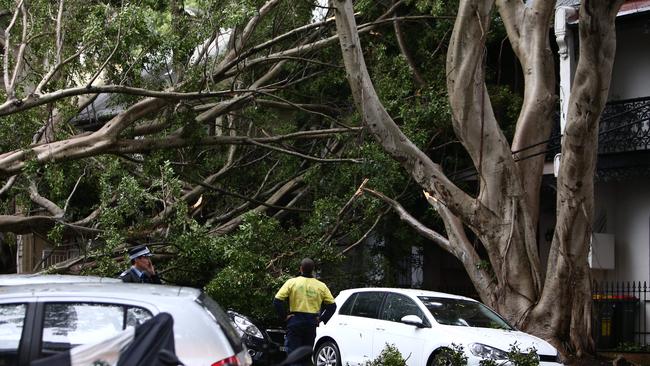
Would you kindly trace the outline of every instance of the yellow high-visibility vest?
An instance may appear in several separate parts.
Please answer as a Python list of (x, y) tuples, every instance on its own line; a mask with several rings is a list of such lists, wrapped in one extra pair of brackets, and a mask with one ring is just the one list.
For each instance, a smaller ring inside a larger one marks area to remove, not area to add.
[(289, 298), (289, 311), (294, 312), (311, 313), (316, 314), (320, 312), (322, 303), (329, 304), (334, 303), (334, 299), (328, 287), (322, 282), (314, 278), (300, 276), (288, 280), (282, 286), (275, 296), (275, 298), (283, 301)]

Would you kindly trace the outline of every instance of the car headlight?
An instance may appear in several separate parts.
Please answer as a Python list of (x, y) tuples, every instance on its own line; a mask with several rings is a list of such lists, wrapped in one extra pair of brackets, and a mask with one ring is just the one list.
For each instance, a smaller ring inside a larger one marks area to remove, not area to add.
[(503, 360), (507, 359), (507, 352), (499, 349), (482, 344), (478, 343), (473, 343), (469, 345), (470, 352), (475, 356), (480, 357), (486, 359), (499, 360)]
[(264, 338), (259, 328), (246, 318), (236, 313), (232, 312), (231, 317), (236, 328), (240, 333), (240, 335), (246, 334), (250, 336), (262, 339)]

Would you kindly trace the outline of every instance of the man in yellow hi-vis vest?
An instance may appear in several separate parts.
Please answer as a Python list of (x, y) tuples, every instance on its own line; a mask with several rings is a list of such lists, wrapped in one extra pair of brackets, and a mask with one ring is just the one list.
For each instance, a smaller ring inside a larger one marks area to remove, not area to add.
[[(308, 346), (313, 347), (316, 335), (316, 328), (322, 320), (325, 324), (330, 319), (336, 309), (334, 298), (326, 285), (313, 277), (314, 260), (306, 258), (301, 261), (300, 269), (301, 275), (286, 281), (275, 296), (273, 303), (280, 319), (286, 323), (286, 330), (285, 345), (288, 353), (302, 346)], [(289, 311), (287, 314), (285, 303), (288, 299)]]

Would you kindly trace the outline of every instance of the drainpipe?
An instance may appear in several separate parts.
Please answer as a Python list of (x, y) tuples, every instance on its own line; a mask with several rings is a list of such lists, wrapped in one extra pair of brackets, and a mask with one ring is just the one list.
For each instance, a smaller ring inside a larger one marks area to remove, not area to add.
[[(558, 45), (559, 63), (560, 69), (559, 73), (560, 79), (559, 85), (560, 103), (560, 135), (564, 134), (568, 109), (570, 93), (576, 62), (574, 50), (574, 36), (572, 32), (567, 29), (567, 23), (576, 19), (578, 14), (577, 9), (571, 7), (563, 6), (556, 8), (555, 14), (554, 28), (556, 39)], [(558, 177), (561, 153), (557, 153), (554, 158), (554, 176)]]

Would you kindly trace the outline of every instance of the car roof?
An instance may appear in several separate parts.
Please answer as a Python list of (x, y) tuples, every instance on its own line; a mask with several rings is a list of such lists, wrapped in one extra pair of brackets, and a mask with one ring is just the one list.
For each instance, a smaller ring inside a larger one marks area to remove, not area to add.
[(0, 276), (0, 286), (9, 286), (33, 284), (46, 283), (78, 283), (87, 282), (98, 283), (109, 282), (117, 283), (122, 282), (120, 279), (116, 278), (93, 276), (70, 275), (50, 274), (4, 274)]
[(424, 296), (446, 298), (457, 299), (461, 299), (471, 301), (477, 301), (474, 299), (463, 296), (440, 292), (426, 290), (407, 288), (399, 288), (377, 287), (366, 287), (364, 288), (357, 288), (342, 290), (339, 295), (343, 294), (348, 295), (355, 292), (367, 292), (378, 291), (399, 293), (403, 294), (417, 297)]
[(0, 276), (0, 298), (5, 296), (16, 297), (55, 296), (95, 296), (99, 298), (129, 298), (135, 300), (146, 300), (155, 297), (169, 297), (197, 299), (201, 294), (201, 290), (187, 287), (153, 284), (125, 283), (118, 279), (97, 277), (87, 278), (76, 282), (71, 279), (64, 280), (58, 277), (54, 277), (51, 282), (47, 282), (47, 278), (40, 278), (33, 283), (21, 283), (15, 282), (11, 285), (2, 285), (2, 276)]

